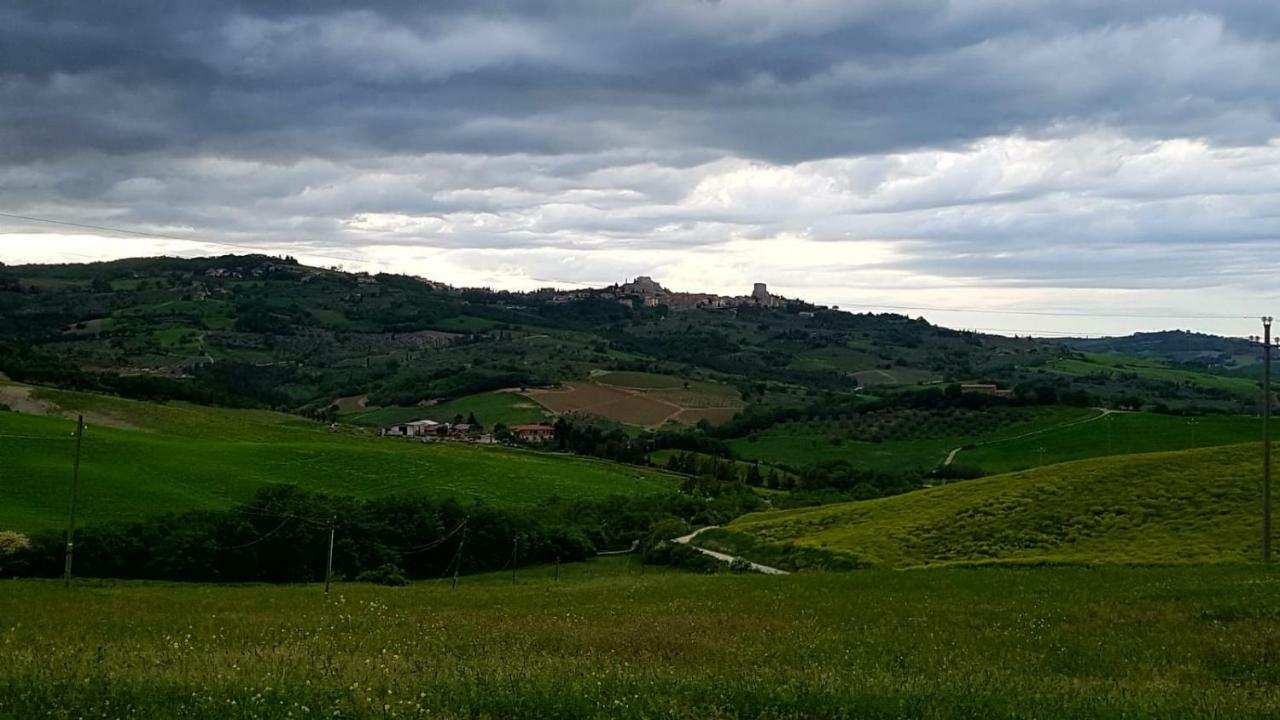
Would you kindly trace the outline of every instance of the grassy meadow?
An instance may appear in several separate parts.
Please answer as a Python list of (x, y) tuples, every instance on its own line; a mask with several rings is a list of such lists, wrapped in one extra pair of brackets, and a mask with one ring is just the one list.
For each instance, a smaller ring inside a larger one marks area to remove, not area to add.
[(955, 458), (956, 463), (978, 466), (989, 472), (1003, 472), (1100, 456), (1169, 451), (1254, 442), (1261, 439), (1261, 418), (1253, 416), (1231, 415), (1209, 415), (1192, 418), (1152, 413), (1117, 413), (1095, 421), (1062, 427), (1025, 437), (990, 441), (978, 447), (962, 450)]
[(1254, 397), (1259, 391), (1259, 383), (1252, 379), (1227, 375), (1219, 375), (1201, 371), (1173, 367), (1159, 361), (1126, 354), (1089, 352), (1081, 353), (1080, 357), (1056, 359), (1047, 363), (1046, 368), (1053, 373), (1071, 376), (1103, 376), (1122, 379), (1126, 376), (1196, 386), (1246, 397)]
[(488, 429), (499, 423), (508, 425), (546, 422), (549, 414), (527, 397), (515, 391), (494, 391), (465, 396), (428, 406), (403, 407), (395, 406), (370, 409), (341, 416), (341, 421), (375, 427), (422, 419), (430, 419), (439, 422), (452, 422), (459, 414), (465, 419), (473, 413), (476, 420)]
[(910, 423), (908, 438), (890, 431), (881, 441), (858, 440), (867, 421), (862, 419), (787, 422), (774, 426), (751, 437), (732, 440), (729, 445), (743, 458), (796, 467), (823, 462), (842, 460), (870, 469), (897, 470), (908, 468), (930, 469), (944, 462), (950, 451), (965, 445), (1011, 438), (1028, 433), (1041, 432), (1098, 416), (1100, 411), (1087, 408), (1055, 407), (1034, 407), (972, 416), (987, 423), (974, 426), (944, 418), (934, 418)]
[(1261, 438), (1261, 421), (1258, 417), (1237, 415), (1210, 415), (1194, 418), (1143, 412), (1103, 414), (1097, 409), (1048, 406), (991, 412), (991, 417), (1009, 416), (993, 427), (969, 427), (965, 423), (940, 419), (918, 426), (915, 437), (889, 437), (879, 442), (851, 439), (853, 425), (832, 421), (794, 422), (778, 425), (752, 437), (730, 440), (730, 445), (741, 457), (792, 467), (841, 460), (860, 467), (879, 470), (930, 469), (942, 464), (953, 450), (960, 448), (953, 462), (997, 473), (1093, 457), (1176, 450), (1250, 442)]
[(639, 572), (622, 560), (566, 566), (558, 583), (547, 567), (522, 570), (515, 587), (507, 574), (466, 578), (455, 591), (439, 581), (399, 589), (339, 583), (327, 604), (317, 586), (228, 586), (82, 581), (68, 591), (54, 581), (3, 581), (0, 589), (0, 718), (75, 717), (181, 718), (743, 718), (1024, 718), (1090, 720), (1113, 718), (1273, 718), (1280, 701), (1280, 666), (1273, 661), (1280, 639), (1280, 575), (1257, 567), (936, 570), (924, 572), (866, 571), (781, 577)]
[[(62, 412), (85, 412), (88, 424), (82, 454), (79, 514), (82, 523), (134, 519), (165, 512), (225, 507), (248, 499), (257, 488), (269, 483), (289, 483), (313, 490), (360, 497), (405, 493), (473, 498), (495, 505), (529, 505), (552, 496), (583, 497), (662, 492), (675, 486), (674, 479), (660, 471), (514, 449), (445, 443), (426, 444), (349, 431), (331, 432), (324, 425), (277, 413), (136, 402), (110, 397), (35, 389), (27, 402), (41, 402)], [(74, 446), (74, 422), (66, 417), (0, 412), (0, 528), (26, 530), (57, 526), (64, 522)]]
[(1227, 563), (1250, 562), (1260, 555), (1260, 444), (1093, 459), (951, 484), (882, 499), (745, 515), (731, 523), (726, 531), (715, 531), (699, 538), (704, 545), (757, 546), (752, 557), (765, 562), (785, 554), (788, 547), (818, 550), (852, 562), (892, 567), (1001, 563), (1156, 564)]

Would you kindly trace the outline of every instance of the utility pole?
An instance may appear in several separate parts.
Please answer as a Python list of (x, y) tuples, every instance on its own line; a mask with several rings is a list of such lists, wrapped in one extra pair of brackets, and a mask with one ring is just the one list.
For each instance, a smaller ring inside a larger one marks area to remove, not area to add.
[(455, 561), (452, 582), (452, 590), (457, 588), (459, 571), (462, 560), (467, 528), (464, 520), (464, 523)]
[(325, 577), (325, 587), (324, 591), (326, 600), (329, 598), (332, 575), (334, 545), (336, 517), (330, 519), (328, 531), (328, 544), (327, 561)]
[(78, 415), (77, 419), (75, 455), (73, 465), (73, 475), (70, 496), (68, 526), (66, 538), (64, 573), (64, 586), (69, 587), (72, 571), (75, 525), (75, 515), (78, 491), (78, 481), (84, 425), (83, 415)]
[(518, 548), (518, 534), (513, 539), (512, 566), (512, 584), (513, 586), (517, 584), (517, 578)]
[(559, 583), (560, 577), (560, 556), (557, 555), (555, 559), (555, 581)]
[(1263, 348), (1262, 412), (1263, 420), (1263, 496), (1262, 558), (1264, 563), (1271, 563), (1271, 504), (1270, 500), (1271, 490), (1271, 418), (1272, 410), (1271, 355), (1272, 346), (1271, 329), (1272, 317), (1265, 315), (1262, 319), (1264, 331), (1262, 338), (1253, 335), (1253, 340), (1261, 340)]
[(1187, 421), (1190, 427), (1191, 444), (1191, 448), (1194, 449), (1197, 447), (1196, 436), (1196, 432), (1199, 421), (1195, 417)]
[(1045, 447), (1041, 446), (1037, 448), (1039, 455), (1039, 465), (1043, 467), (1044, 463)]

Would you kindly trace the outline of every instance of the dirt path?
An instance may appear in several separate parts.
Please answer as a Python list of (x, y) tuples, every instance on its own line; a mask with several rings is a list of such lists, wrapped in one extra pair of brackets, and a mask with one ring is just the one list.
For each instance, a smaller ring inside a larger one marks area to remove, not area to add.
[(748, 563), (752, 571), (770, 575), (789, 575), (789, 572), (781, 569), (752, 562), (745, 559), (726, 554), (713, 551), (690, 544), (695, 537), (705, 531), (717, 528), (719, 526), (709, 526), (697, 530), (689, 534), (673, 539), (673, 542), (686, 545), (700, 553), (726, 563), (730, 563), (737, 559)]
[[(1095, 408), (1099, 414), (1086, 418), (1028, 432), (1019, 435), (975, 444), (975, 448), (1006, 442), (1024, 439), (1097, 421), (1116, 413), (1122, 412), (1117, 410), (1102, 408)], [(961, 446), (951, 450), (944, 462), (943, 466), (950, 466), (960, 451), (965, 448)]]

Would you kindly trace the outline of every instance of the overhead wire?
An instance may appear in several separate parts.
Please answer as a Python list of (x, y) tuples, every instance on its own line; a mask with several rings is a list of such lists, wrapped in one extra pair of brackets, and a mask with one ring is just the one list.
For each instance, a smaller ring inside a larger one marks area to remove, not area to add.
[(293, 518), (285, 518), (282, 522), (273, 529), (253, 540), (239, 545), (229, 546), (219, 546), (216, 550), (223, 551), (238, 550), (247, 548), (265, 541), (277, 533), (293, 520)]
[(854, 307), (864, 308), (940, 312), (1058, 317), (1145, 319), (1193, 320), (1212, 319), (1253, 320), (1259, 317), (1251, 315), (1199, 314), (1182, 314), (1110, 313), (1042, 310), (1021, 310), (993, 308), (945, 307), (918, 305), (908, 305), (865, 303), (840, 304), (842, 308)]

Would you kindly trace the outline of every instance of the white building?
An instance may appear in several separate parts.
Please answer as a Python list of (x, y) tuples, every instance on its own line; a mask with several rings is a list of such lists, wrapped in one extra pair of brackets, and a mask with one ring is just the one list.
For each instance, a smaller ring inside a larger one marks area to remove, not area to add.
[(435, 434), (437, 429), (441, 424), (431, 420), (424, 419), (410, 422), (392, 425), (382, 428), (380, 435), (394, 437), (425, 437)]

